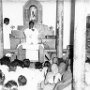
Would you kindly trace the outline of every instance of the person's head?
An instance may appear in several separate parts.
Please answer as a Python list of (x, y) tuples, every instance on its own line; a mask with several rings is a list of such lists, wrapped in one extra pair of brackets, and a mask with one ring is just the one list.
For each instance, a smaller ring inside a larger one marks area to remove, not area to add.
[(44, 67), (48, 67), (49, 69), (50, 65), (50, 62), (49, 61), (45, 61), (44, 63)]
[(35, 62), (30, 62), (30, 68), (35, 68)]
[(27, 80), (25, 76), (21, 75), (18, 77), (18, 80), (19, 86), (23, 86), (27, 84)]
[(52, 64), (51, 69), (51, 70), (54, 74), (58, 73), (58, 68), (57, 64)]
[(35, 68), (38, 69), (42, 69), (42, 63), (40, 62), (36, 62), (35, 64)]
[(59, 69), (59, 73), (62, 74), (66, 71), (67, 67), (66, 63), (64, 62), (60, 63), (60, 64), (58, 68)]
[(10, 58), (6, 56), (3, 56), (1, 59), (1, 65), (5, 65), (9, 66), (10, 64)]
[(18, 65), (14, 62), (16, 61), (12, 61), (10, 64), (9, 69), (9, 71), (15, 71), (17, 66)]
[(10, 19), (8, 18), (4, 18), (4, 24), (8, 25), (10, 21)]
[(18, 86), (17, 82), (13, 80), (8, 81), (6, 84), (5, 82), (4, 88), (7, 88), (4, 90), (17, 90)]
[(55, 56), (52, 60), (53, 65), (54, 64), (58, 64), (58, 58), (56, 57)]
[(24, 62), (20, 60), (16, 59), (14, 60), (16, 65), (17, 66), (18, 66), (22, 68), (24, 67)]
[(33, 28), (34, 27), (34, 23), (35, 22), (31, 21), (29, 23), (29, 29)]
[(29, 68), (30, 64), (30, 60), (29, 59), (25, 59), (23, 60), (24, 66), (25, 67)]

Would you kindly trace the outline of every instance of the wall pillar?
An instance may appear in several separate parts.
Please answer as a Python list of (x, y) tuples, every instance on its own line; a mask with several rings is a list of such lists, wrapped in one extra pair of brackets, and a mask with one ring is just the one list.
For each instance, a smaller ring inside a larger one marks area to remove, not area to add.
[(86, 21), (85, 6), (85, 0), (76, 0), (75, 3), (75, 21), (74, 36), (74, 55), (73, 70), (73, 84), (74, 90), (84, 90), (84, 68), (86, 56)]
[(3, 22), (2, 9), (2, 0), (0, 0), (0, 59), (3, 55)]
[(63, 15), (64, 9), (63, 11), (64, 5), (64, 0), (61, 1), (57, 0), (56, 3), (56, 54), (58, 58), (62, 58), (63, 54)]

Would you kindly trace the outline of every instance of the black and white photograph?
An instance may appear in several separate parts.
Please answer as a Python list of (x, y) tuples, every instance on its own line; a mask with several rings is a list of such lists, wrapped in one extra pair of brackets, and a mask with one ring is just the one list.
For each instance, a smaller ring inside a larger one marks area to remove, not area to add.
[(0, 0), (0, 90), (90, 90), (90, 0)]

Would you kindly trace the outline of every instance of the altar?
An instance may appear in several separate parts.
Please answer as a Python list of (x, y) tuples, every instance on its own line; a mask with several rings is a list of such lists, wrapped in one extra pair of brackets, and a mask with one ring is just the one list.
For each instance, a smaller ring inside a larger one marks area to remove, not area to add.
[(38, 53), (39, 49), (39, 45), (37, 43), (36, 45), (30, 44), (32, 45), (25, 43), (21, 46), (23, 47), (21, 48), (26, 50), (26, 55), (25, 53), (26, 59), (28, 59), (32, 62), (37, 62), (38, 60), (38, 55), (39, 57)]
[[(38, 62), (36, 61), (44, 62), (46, 52), (51, 58), (51, 55), (52, 57), (51, 52), (48, 52), (49, 50), (54, 51), (54, 55), (56, 53), (55, 50), (55, 41), (54, 30), (50, 27), (48, 25), (44, 25), (42, 22), (42, 6), (40, 2), (35, 0), (28, 0), (23, 7), (23, 25), (18, 25), (17, 30), (13, 30), (11, 31), (10, 40), (10, 50), (4, 50), (4, 54), (6, 54), (8, 52), (15, 53), (17, 57), (17, 59), (21, 60), (26, 59), (28, 59), (33, 62)], [(35, 45), (27, 45), (29, 44), (25, 43), (26, 39), (24, 34), (24, 30), (28, 28), (29, 22), (31, 20), (33, 20), (35, 24), (35, 28), (37, 29), (39, 34), (38, 37), (39, 44)], [(21, 44), (24, 44), (18, 48), (17, 48), (19, 44), (23, 43)], [(50, 36), (52, 37), (47, 37)]]

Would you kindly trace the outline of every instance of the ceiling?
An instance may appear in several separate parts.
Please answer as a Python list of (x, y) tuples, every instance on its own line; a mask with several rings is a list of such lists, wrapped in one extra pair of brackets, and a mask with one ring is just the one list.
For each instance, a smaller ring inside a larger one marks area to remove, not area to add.
[[(27, 0), (1, 0), (4, 2), (25, 2), (29, 0)], [(36, 1), (45, 2), (56, 2), (58, 0), (38, 0)], [(62, 1), (64, 0), (60, 0), (58, 1)], [(69, 0), (67, 0), (67, 1), (68, 1)]]

